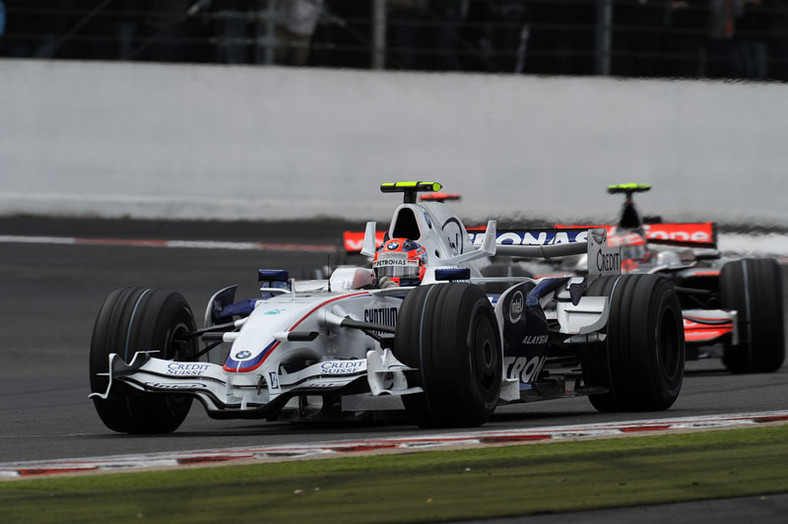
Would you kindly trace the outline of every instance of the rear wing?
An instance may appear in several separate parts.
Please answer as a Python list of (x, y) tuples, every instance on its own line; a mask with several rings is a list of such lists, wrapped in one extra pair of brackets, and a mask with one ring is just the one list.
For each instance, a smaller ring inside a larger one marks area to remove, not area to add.
[[(718, 240), (716, 223), (711, 222), (704, 222), (700, 223), (659, 223), (643, 224), (642, 226), (647, 242), (652, 244), (669, 245), (680, 247), (717, 249)], [(608, 235), (621, 234), (616, 225), (572, 225), (556, 224), (556, 230), (575, 230), (579, 228), (606, 228)]]
[[(496, 229), (496, 245), (501, 246), (511, 245), (530, 246), (543, 246), (573, 244), (586, 241), (589, 229), (613, 227), (614, 226), (590, 226), (586, 227), (562, 227), (554, 229), (546, 228), (521, 229), (513, 228)], [(365, 236), (365, 232), (355, 231), (344, 231), (343, 236), (343, 247), (348, 254), (358, 254), (362, 250)], [(473, 245), (478, 247), (482, 245), (485, 236), (486, 226), (469, 228), (467, 230)], [(376, 231), (375, 235), (376, 247), (380, 247), (384, 239), (385, 231)], [(503, 254), (499, 249), (498, 254)]]
[[(540, 228), (523, 229), (517, 228), (505, 228), (496, 230), (496, 245), (501, 246), (544, 246), (565, 245), (581, 243), (587, 241), (588, 231), (595, 226), (583, 227), (575, 227), (558, 229)], [(481, 227), (468, 228), (468, 232), (472, 242), (475, 245), (481, 244), (485, 236), (485, 228)], [(504, 254), (499, 249), (498, 254)]]
[[(607, 240), (607, 230), (603, 228), (539, 229), (522, 230), (508, 229), (496, 231), (496, 255), (513, 256), (523, 258), (546, 259), (575, 255), (588, 255), (589, 275), (612, 275), (621, 273), (621, 247), (610, 246)], [(478, 227), (468, 231), (475, 245), (484, 242), (486, 232)]]

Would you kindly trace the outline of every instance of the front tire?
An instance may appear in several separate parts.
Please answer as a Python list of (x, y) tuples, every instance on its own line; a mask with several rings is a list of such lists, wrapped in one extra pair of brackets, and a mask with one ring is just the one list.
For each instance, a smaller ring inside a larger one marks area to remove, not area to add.
[(723, 362), (727, 369), (733, 373), (757, 373), (774, 372), (782, 366), (785, 354), (782, 283), (782, 270), (775, 259), (747, 259), (730, 262), (724, 265), (720, 274), (720, 301), (722, 309), (737, 310), (737, 327), (740, 344), (736, 346), (725, 344), (723, 348)]
[(410, 380), (412, 386), (421, 386), (425, 392), (402, 396), (407, 411), (421, 427), (476, 427), (490, 420), (497, 404), (502, 380), (502, 356), (499, 330), (493, 309), (486, 295), (476, 286), (464, 283), (451, 283), (421, 286), (411, 291), (404, 300), (400, 310), (395, 338), (394, 354), (400, 361), (419, 370)]
[(601, 277), (590, 285), (587, 294), (610, 297), (610, 310), (605, 341), (596, 347), (590, 346), (583, 360), (583, 371), (587, 385), (607, 387), (608, 392), (589, 395), (589, 400), (598, 411), (609, 412), (666, 410), (674, 403), (679, 394), (683, 379), (685, 359), (685, 345), (681, 309), (677, 295), (669, 281), (656, 275), (631, 274), (618, 277)]
[[(180, 340), (176, 336), (195, 330), (194, 317), (185, 299), (179, 293), (149, 288), (126, 288), (113, 291), (104, 302), (94, 326), (90, 352), (90, 391), (104, 393), (108, 386), (108, 367), (110, 353), (117, 353), (128, 364), (137, 351), (159, 349), (157, 357), (165, 359), (192, 360), (197, 352), (196, 339)], [(115, 383), (107, 399), (93, 398), (96, 411), (106, 426), (113, 431), (128, 433), (168, 433), (177, 429), (188, 414), (192, 401), (190, 396), (143, 392), (121, 383)]]

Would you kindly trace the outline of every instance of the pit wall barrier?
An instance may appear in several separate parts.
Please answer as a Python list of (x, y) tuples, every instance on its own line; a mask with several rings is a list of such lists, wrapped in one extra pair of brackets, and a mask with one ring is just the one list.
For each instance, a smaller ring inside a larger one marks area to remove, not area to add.
[(708, 220), (788, 225), (788, 144), (788, 85), (688, 81), (385, 72), (254, 67), (51, 61), (0, 60), (0, 214), (181, 219), (268, 220), (326, 217), (386, 220), (397, 200), (378, 191), (381, 181), (435, 180), (464, 198), (454, 206), (462, 216), (478, 220), (492, 216), (570, 220), (615, 218), (622, 198), (605, 195), (608, 183), (650, 182), (653, 191), (637, 196), (643, 211), (673, 220)]

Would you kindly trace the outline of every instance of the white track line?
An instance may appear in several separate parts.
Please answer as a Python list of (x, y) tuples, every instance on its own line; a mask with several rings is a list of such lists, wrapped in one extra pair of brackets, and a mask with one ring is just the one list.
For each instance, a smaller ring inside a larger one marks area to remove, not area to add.
[(482, 430), (444, 434), (426, 434), (398, 437), (376, 438), (313, 443), (291, 444), (192, 451), (168, 452), (89, 458), (18, 462), (0, 464), (0, 479), (12, 479), (49, 476), (78, 473), (117, 471), (132, 471), (151, 468), (166, 468), (205, 464), (230, 463), (242, 461), (259, 463), (276, 460), (323, 456), (351, 456), (360, 452), (425, 450), (453, 446), (480, 446), (574, 439), (585, 439), (648, 433), (668, 433), (687, 430), (702, 430), (760, 425), (774, 423), (788, 424), (788, 411), (747, 413), (603, 423), (503, 430)]
[(103, 246), (124, 246), (170, 248), (238, 250), (257, 250), (280, 251), (309, 252), (336, 252), (339, 241), (336, 246), (321, 244), (313, 244), (257, 242), (242, 242), (207, 240), (161, 240), (139, 239), (103, 238), (53, 237), (49, 236), (30, 236), (0, 235), (0, 243), (53, 244)]

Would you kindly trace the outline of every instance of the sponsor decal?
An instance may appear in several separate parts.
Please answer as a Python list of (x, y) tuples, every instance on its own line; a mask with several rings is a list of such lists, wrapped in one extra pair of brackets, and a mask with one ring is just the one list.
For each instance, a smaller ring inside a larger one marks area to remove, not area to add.
[(145, 385), (151, 388), (158, 389), (179, 390), (200, 389), (204, 389), (208, 387), (203, 384), (198, 383), (184, 384), (180, 383), (174, 384), (166, 384), (162, 383), (146, 382)]
[(525, 357), (505, 357), (504, 362), (507, 379), (516, 379), (523, 383), (528, 383), (535, 379), (543, 365), (546, 358), (545, 356), (531, 358)]
[[(710, 222), (704, 223), (673, 223), (643, 224), (643, 229), (647, 240), (655, 240), (672, 241), (682, 243), (711, 244), (715, 244), (714, 223)], [(613, 235), (617, 234), (618, 228), (614, 225), (593, 225), (571, 224), (557, 224), (555, 228), (580, 228), (589, 229), (602, 228), (606, 229), (608, 234)]]
[[(537, 231), (509, 231), (503, 232), (499, 231), (496, 236), (496, 243), (506, 245), (542, 245), (563, 244), (581, 242), (587, 240), (587, 230), (571, 231), (539, 230)], [(470, 233), (473, 245), (482, 245), (485, 233)]]
[(373, 265), (377, 267), (406, 266), (410, 265), (418, 267), (419, 259), (408, 259), (408, 255), (404, 253), (380, 253), (378, 258)]
[(399, 248), (400, 243), (396, 241), (392, 241), (387, 244), (386, 245), (386, 249), (392, 251), (393, 251)]
[(549, 339), (549, 335), (543, 334), (545, 335), (528, 335), (523, 338), (522, 344), (527, 345), (540, 345), (547, 344)]
[(208, 370), (210, 366), (206, 363), (193, 363), (171, 362), (167, 366), (167, 374), (175, 376), (202, 376), (204, 372)]
[(321, 373), (329, 375), (340, 375), (353, 374), (364, 370), (366, 366), (366, 360), (348, 360), (344, 361), (327, 361), (321, 363)]
[(713, 223), (676, 223), (650, 224), (644, 225), (647, 239), (669, 240), (674, 241), (694, 243), (712, 243), (714, 238), (713, 231)]
[(645, 245), (646, 243), (645, 239), (640, 235), (636, 233), (627, 233), (625, 234), (613, 234), (608, 236), (607, 240), (607, 244), (609, 247), (628, 246), (634, 246)]
[(518, 290), (513, 295), (510, 303), (509, 312), (509, 319), (511, 323), (515, 323), (519, 322), (522, 316), (524, 305), (524, 298), (522, 292)]
[(505, 357), (530, 359), (542, 357), (546, 350), (546, 344), (542, 342), (548, 334), (547, 321), (543, 311), (539, 305), (528, 306), (528, 298), (533, 294), (538, 295), (537, 286), (532, 282), (524, 282), (507, 291), (503, 297), (503, 305), (500, 301), (495, 308), (500, 308), (503, 326), (503, 349)]
[(280, 385), (278, 376), (277, 372), (269, 372), (269, 388), (272, 390), (278, 390), (280, 389)]
[(275, 309), (269, 310), (264, 313), (264, 315), (276, 315), (280, 314), (285, 311), (287, 310), (285, 309), (280, 309), (279, 308)]
[(235, 353), (234, 358), (238, 360), (243, 360), (248, 358), (252, 356), (252, 352), (248, 350), (242, 350)]
[(316, 381), (314, 382), (308, 382), (304, 384), (303, 388), (311, 388), (313, 389), (324, 388), (328, 389), (333, 388), (337, 388), (347, 384), (345, 383), (333, 383)]
[(457, 218), (451, 217), (442, 226), (441, 228), (454, 254), (459, 254), (464, 252), (464, 237), (465, 229)]
[(599, 249), (596, 256), (596, 265), (597, 269), (600, 273), (620, 270), (621, 264), (620, 252), (606, 253)]
[(385, 308), (375, 308), (365, 309), (364, 314), (364, 321), (369, 323), (378, 324), (391, 327), (397, 327), (397, 321), (398, 309), (395, 307), (387, 307)]

